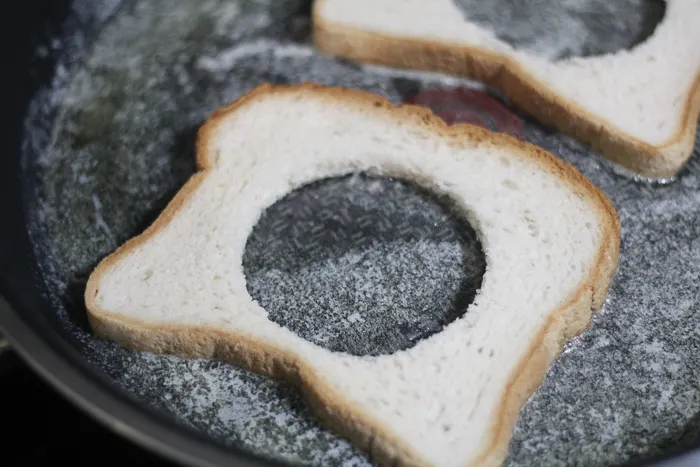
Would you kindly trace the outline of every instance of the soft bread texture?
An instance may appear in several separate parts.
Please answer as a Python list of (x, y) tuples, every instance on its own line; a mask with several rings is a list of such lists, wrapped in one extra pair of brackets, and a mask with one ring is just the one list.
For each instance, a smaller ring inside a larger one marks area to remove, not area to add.
[[(251, 370), (299, 384), (314, 411), (327, 426), (358, 445), (379, 465), (452, 466), (498, 465), (503, 459), (518, 412), (568, 338), (586, 329), (593, 311), (602, 305), (618, 262), (620, 222), (610, 201), (573, 167), (535, 146), (470, 125), (449, 126), (421, 106), (393, 106), (382, 97), (359, 91), (306, 84), (297, 86), (262, 86), (216, 114), (200, 129), (197, 160), (200, 171), (190, 179), (151, 227), (103, 260), (89, 278), (85, 298), (91, 324), (97, 335), (136, 349), (186, 357), (222, 359)], [(327, 351), (273, 322), (248, 293), (241, 261), (247, 238), (263, 211), (294, 188), (317, 179), (362, 171), (408, 179), (453, 198), (478, 232), (488, 263), (481, 289), (464, 316), (410, 349), (377, 357), (359, 357)]]
[(500, 90), (516, 104), (542, 122), (585, 142), (611, 160), (643, 176), (655, 178), (674, 176), (692, 154), (700, 105), (700, 30), (697, 23), (700, 13), (700, 0), (667, 0), (666, 15), (649, 38), (632, 49), (605, 55), (552, 62), (515, 49), (487, 30), (468, 20), (451, 0), (316, 0), (313, 17), (314, 43), (319, 51), (352, 60), (401, 68), (443, 72), (482, 81)]

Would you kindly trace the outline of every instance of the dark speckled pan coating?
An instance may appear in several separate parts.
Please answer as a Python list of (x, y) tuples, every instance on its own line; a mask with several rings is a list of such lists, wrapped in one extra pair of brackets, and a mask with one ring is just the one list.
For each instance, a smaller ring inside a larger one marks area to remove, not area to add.
[(482, 1), (476, 0), (453, 0), (469, 20), (489, 29), (499, 38), (512, 46), (536, 55), (552, 59), (601, 55), (633, 47), (650, 36), (665, 12), (665, 0), (563, 0), (559, 1), (545, 0)]
[[(317, 55), (308, 47), (308, 1), (152, 0), (146, 2), (125, 1), (116, 16), (93, 43), (85, 65), (62, 75), (53, 94), (41, 96), (34, 109), (30, 142), (39, 147), (50, 138), (52, 146), (28, 163), (39, 175), (32, 181), (31, 228), (44, 273), (68, 336), (80, 346), (84, 355), (117, 383), (148, 404), (177, 415), (183, 422), (225, 443), (240, 445), (260, 454), (312, 465), (366, 465), (366, 460), (349, 445), (318, 427), (294, 389), (223, 364), (138, 354), (92, 338), (85, 325), (82, 293), (88, 273), (103, 256), (147, 226), (194, 170), (194, 136), (199, 126), (211, 112), (264, 82), (289, 83), (308, 81), (366, 89), (399, 102), (423, 88), (456, 83), (428, 76), (366, 69)], [(605, 308), (583, 336), (568, 346), (524, 410), (515, 430), (507, 466), (551, 466), (612, 465), (700, 440), (700, 300), (700, 157), (697, 153), (674, 180), (661, 184), (631, 179), (585, 147), (525, 119), (525, 137), (574, 164), (611, 197), (623, 224), (620, 267)], [(259, 241), (282, 238), (267, 255), (253, 239), (246, 257), (250, 288), (267, 300), (273, 316), (312, 340), (324, 326), (330, 339), (322, 344), (366, 352), (368, 347), (357, 332), (363, 321), (389, 327), (409, 322), (382, 351), (407, 345), (422, 332), (431, 332), (460, 312), (479, 278), (479, 251), (468, 230), (436, 203), (395, 182), (337, 180), (298, 193), (271, 211), (270, 222), (260, 224)], [(433, 296), (424, 294), (425, 287), (415, 287), (405, 304), (419, 304), (422, 309), (405, 308), (396, 314), (356, 317), (340, 284), (370, 284), (376, 290), (389, 288), (398, 281), (404, 288), (430, 281)], [(331, 243), (309, 212), (339, 217), (336, 236), (350, 235), (352, 242)], [(304, 278), (319, 277), (330, 262), (336, 265), (334, 294), (322, 294), (323, 287), (303, 289)], [(367, 214), (368, 230), (349, 231), (341, 218), (362, 216)], [(286, 289), (271, 286), (270, 271), (286, 271)], [(437, 275), (426, 263), (437, 259), (451, 266), (445, 275)], [(302, 218), (304, 228), (296, 232), (278, 220)], [(324, 302), (337, 306), (333, 321), (323, 314)], [(610, 41), (601, 33), (590, 47), (607, 48)], [(348, 279), (336, 269), (355, 271), (354, 282)], [(292, 311), (304, 307), (309, 315), (302, 320)], [(97, 2), (113, 9), (117, 0)], [(402, 210), (411, 222), (398, 223)], [(289, 243), (295, 238), (307, 241), (300, 246)], [(326, 240), (309, 241), (314, 232)], [(48, 139), (46, 127), (56, 119)], [(385, 261), (397, 254), (403, 261)], [(309, 308), (310, 296), (320, 301)]]

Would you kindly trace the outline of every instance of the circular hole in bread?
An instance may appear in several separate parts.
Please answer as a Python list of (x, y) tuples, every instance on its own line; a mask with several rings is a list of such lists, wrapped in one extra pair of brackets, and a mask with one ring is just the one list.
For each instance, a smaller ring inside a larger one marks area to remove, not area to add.
[(243, 264), (249, 293), (269, 314), (269, 319), (291, 330), (304, 339), (333, 351), (346, 352), (355, 355), (383, 355), (413, 347), (419, 341), (440, 331), (446, 325), (463, 315), (480, 287), (485, 269), (485, 256), (476, 234), (468, 222), (458, 215), (448, 199), (440, 198), (412, 183), (394, 179), (363, 174), (320, 180), (297, 189), (267, 209), (249, 236), (243, 258)]
[(509, 0), (481, 1), (477, 0), (452, 0), (463, 13), (466, 19), (492, 32), (500, 39), (516, 49), (549, 59), (559, 59), (602, 55), (632, 48), (650, 37), (665, 15), (666, 3), (662, 0), (576, 0), (572, 1), (542, 0), (515, 1)]

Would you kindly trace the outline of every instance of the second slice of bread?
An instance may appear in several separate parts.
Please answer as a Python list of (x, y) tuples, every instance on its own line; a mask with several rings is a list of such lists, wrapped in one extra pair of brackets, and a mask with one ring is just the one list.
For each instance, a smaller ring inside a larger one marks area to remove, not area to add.
[(552, 61), (517, 50), (497, 38), (494, 34), (466, 18), (451, 0), (315, 0), (313, 20), (314, 42), (319, 51), (358, 61), (402, 68), (443, 72), (482, 81), (504, 92), (513, 102), (539, 120), (589, 144), (609, 159), (643, 176), (656, 178), (673, 176), (692, 154), (700, 105), (700, 29), (700, 0), (668, 0), (664, 18), (647, 40), (630, 50), (598, 56)]
[[(571, 166), (537, 147), (470, 125), (449, 126), (423, 108), (411, 106), (394, 107), (381, 97), (363, 92), (307, 85), (285, 87), (262, 86), (229, 107), (218, 111), (200, 131), (198, 150), (199, 172), (187, 183), (152, 226), (101, 262), (89, 279), (85, 297), (91, 325), (98, 335), (132, 348), (187, 357), (222, 359), (248, 369), (288, 380), (300, 386), (316, 414), (325, 424), (355, 443), (380, 465), (453, 466), (497, 465), (503, 460), (512, 428), (522, 404), (535, 389), (565, 341), (588, 326), (592, 311), (602, 305), (619, 258), (619, 221), (608, 198)], [(265, 209), (293, 189), (313, 180), (356, 172), (367, 172), (407, 179), (453, 199), (478, 232), (488, 263), (482, 286), (466, 314), (412, 348), (389, 355), (361, 357), (331, 352), (274, 323), (248, 292), (241, 262), (248, 235)]]

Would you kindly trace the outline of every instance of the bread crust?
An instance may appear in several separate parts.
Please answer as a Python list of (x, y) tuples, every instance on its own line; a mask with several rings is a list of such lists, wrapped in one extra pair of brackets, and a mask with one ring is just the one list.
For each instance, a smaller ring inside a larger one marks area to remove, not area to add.
[(457, 145), (489, 144), (503, 147), (534, 161), (544, 170), (564, 180), (572, 190), (590, 201), (599, 214), (604, 235), (596, 261), (589, 271), (588, 277), (562, 306), (555, 310), (530, 345), (503, 393), (498, 414), (490, 428), (490, 442), (468, 466), (494, 466), (503, 461), (511, 431), (521, 407), (541, 381), (555, 356), (559, 354), (565, 341), (587, 328), (594, 310), (602, 306), (618, 262), (620, 223), (612, 203), (601, 191), (571, 165), (536, 146), (516, 139), (506, 134), (492, 132), (473, 125), (463, 124), (450, 126), (423, 107), (408, 105), (394, 106), (383, 97), (362, 91), (306, 84), (283, 86), (262, 85), (227, 107), (217, 110), (199, 131), (197, 146), (197, 166), (199, 170), (181, 189), (157, 219), (141, 234), (131, 239), (101, 261), (89, 278), (85, 293), (85, 301), (91, 326), (97, 336), (136, 350), (176, 355), (186, 358), (202, 358), (222, 360), (252, 371), (291, 382), (300, 388), (314, 412), (326, 426), (364, 451), (379, 465), (424, 466), (431, 464), (363, 409), (350, 406), (338, 392), (324, 382), (305, 361), (291, 357), (278, 350), (274, 343), (209, 326), (159, 325), (116, 314), (100, 308), (95, 300), (103, 274), (165, 226), (194, 195), (209, 171), (214, 168), (213, 134), (221, 122), (242, 107), (273, 93), (314, 93), (350, 106), (359, 106), (364, 109), (372, 108), (404, 123), (426, 127)]
[(476, 47), (380, 34), (326, 21), (319, 12), (327, 0), (315, 0), (313, 11), (313, 40), (315, 48), (321, 52), (354, 61), (407, 69), (441, 72), (483, 82), (501, 91), (517, 106), (529, 113), (537, 120), (585, 143), (608, 159), (643, 176), (651, 178), (672, 178), (692, 155), (700, 112), (700, 69), (696, 75), (693, 84), (686, 96), (680, 126), (664, 144), (655, 146), (633, 137), (610, 122), (591, 114), (574, 101), (561, 96), (540, 82), (523, 68), (516, 59)]

